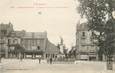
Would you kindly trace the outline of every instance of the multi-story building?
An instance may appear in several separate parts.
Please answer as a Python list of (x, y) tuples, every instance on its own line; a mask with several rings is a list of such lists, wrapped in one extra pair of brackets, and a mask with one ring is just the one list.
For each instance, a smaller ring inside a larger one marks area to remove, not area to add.
[(98, 56), (97, 55), (97, 50), (98, 50), (97, 46), (94, 45), (91, 38), (92, 34), (92, 32), (88, 30), (88, 28), (87, 24), (83, 23), (82, 24), (78, 24), (77, 27), (76, 31), (77, 29), (76, 34), (76, 42), (77, 54), (78, 56), (76, 57), (80, 60), (97, 60)]
[(8, 57), (11, 58), (15, 57), (13, 58), (18, 57), (18, 55), (21, 50), (25, 48), (22, 48), (24, 47), (20, 48), (20, 51), (15, 47), (18, 45), (21, 47), (22, 43), (21, 40), (22, 42), (22, 37), (24, 36), (25, 32), (24, 30), (20, 31), (12, 31), (8, 37), (7, 38), (8, 54), (9, 54)]
[(44, 58), (52, 57), (56, 57), (59, 52), (59, 50), (55, 45), (50, 42), (49, 41), (47, 37), (47, 32), (25, 32), (25, 34), (22, 38), (22, 45), (25, 49), (25, 52), (28, 54), (33, 52), (34, 54), (39, 55), (43, 55)]
[(39, 48), (40, 46), (40, 50), (41, 48), (44, 52), (46, 47), (44, 46), (46, 45), (47, 33), (45, 32), (26, 32), (24, 36), (22, 38), (22, 44), (25, 49), (26, 47), (26, 50), (36, 50), (38, 46)]
[(35, 55), (44, 55), (46, 49), (46, 45), (47, 41), (46, 43), (47, 39), (47, 33), (45, 32), (25, 32), (24, 36), (21, 38), (21, 43), (25, 50), (25, 54), (32, 54), (33, 58), (34, 56)]
[(7, 38), (12, 31), (15, 31), (13, 29), (13, 25), (9, 22), (10, 23), (6, 24), (1, 23), (0, 26), (0, 55), (7, 57), (8, 55), (8, 49), (7, 42)]
[(13, 57), (14, 58), (18, 57), (19, 59), (21, 55), (20, 55), (21, 53), (23, 57), (26, 57), (26, 55), (32, 55), (32, 57), (35, 57), (37, 55), (42, 55), (42, 57), (46, 58), (53, 57), (55, 58), (59, 52), (59, 49), (56, 47), (58, 46), (56, 46), (49, 41), (47, 37), (47, 32), (27, 32), (23, 30), (21, 31), (16, 31), (13, 29), (13, 25), (11, 23), (7, 24), (5, 24), (1, 23), (0, 26), (0, 57), (1, 55), (4, 56), (11, 58)]

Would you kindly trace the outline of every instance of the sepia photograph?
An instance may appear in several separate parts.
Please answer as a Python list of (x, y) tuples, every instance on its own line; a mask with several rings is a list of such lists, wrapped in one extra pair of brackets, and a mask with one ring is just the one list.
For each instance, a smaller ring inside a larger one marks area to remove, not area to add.
[(115, 0), (0, 0), (0, 73), (115, 73)]

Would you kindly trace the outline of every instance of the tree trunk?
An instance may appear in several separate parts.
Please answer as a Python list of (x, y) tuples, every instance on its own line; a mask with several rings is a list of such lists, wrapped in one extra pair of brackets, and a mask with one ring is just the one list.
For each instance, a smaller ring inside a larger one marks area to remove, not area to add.
[(107, 70), (113, 70), (113, 63), (112, 58), (114, 57), (110, 56), (107, 56)]

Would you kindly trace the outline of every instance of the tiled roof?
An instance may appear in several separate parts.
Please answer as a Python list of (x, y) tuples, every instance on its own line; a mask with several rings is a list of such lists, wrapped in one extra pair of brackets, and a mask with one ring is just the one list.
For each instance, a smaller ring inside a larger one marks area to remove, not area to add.
[(54, 54), (59, 54), (59, 50), (60, 51), (58, 47), (49, 41), (47, 41), (46, 49), (46, 53), (51, 54), (56, 53)]

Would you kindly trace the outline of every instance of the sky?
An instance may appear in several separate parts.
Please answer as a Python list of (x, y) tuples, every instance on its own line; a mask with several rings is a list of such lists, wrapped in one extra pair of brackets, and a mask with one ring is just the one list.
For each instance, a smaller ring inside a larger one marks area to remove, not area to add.
[(47, 31), (48, 38), (52, 43), (57, 44), (60, 42), (60, 37), (62, 37), (67, 48), (69, 48), (73, 45), (75, 45), (75, 41), (76, 25), (79, 19), (80, 18), (78, 12), (77, 14), (76, 6), (78, 6), (78, 2), (75, 3), (75, 0), (1, 0), (0, 5), (0, 23), (7, 23), (11, 22), (13, 25), (15, 30), (23, 30), (23, 29), (29, 32), (40, 32)]

